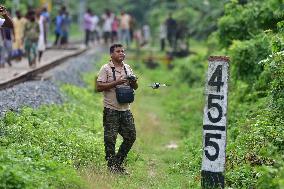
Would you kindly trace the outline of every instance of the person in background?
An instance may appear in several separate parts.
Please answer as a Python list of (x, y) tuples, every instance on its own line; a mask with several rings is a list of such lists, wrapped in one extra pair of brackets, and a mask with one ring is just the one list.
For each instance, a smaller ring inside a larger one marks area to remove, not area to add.
[(36, 20), (36, 16), (35, 11), (31, 10), (30, 10), (27, 15), (28, 22), (27, 23), (25, 26), (24, 34), (25, 46), (26, 56), (27, 54), (29, 66), (33, 68), (36, 66), (37, 49), (37, 45), (38, 43), (40, 30), (38, 22)]
[(111, 12), (110, 10), (106, 9), (105, 12), (106, 13), (102, 15), (103, 23), (103, 33), (104, 43), (107, 44), (110, 42), (111, 42), (111, 36), (112, 28), (112, 24), (114, 16)]
[(134, 39), (136, 48), (138, 51), (138, 53), (141, 46), (142, 43), (143, 45), (143, 41), (142, 30), (139, 28), (135, 30), (134, 33)]
[(54, 46), (60, 46), (61, 42), (62, 30), (63, 14), (63, 11), (61, 10), (59, 10), (57, 17), (56, 15), (55, 24), (55, 37)]
[(129, 28), (130, 38), (130, 42), (132, 42), (134, 38), (134, 32), (136, 25), (136, 21), (134, 17), (132, 16), (129, 17), (131, 18), (130, 21)]
[(144, 24), (142, 28), (142, 31), (144, 42), (143, 41), (144, 45), (146, 45), (150, 43), (151, 37), (150, 26), (148, 24)]
[(131, 16), (128, 14), (124, 12), (126, 11), (122, 11), (121, 14), (120, 20), (121, 38), (122, 43), (126, 44), (127, 48), (130, 44), (130, 28)]
[(4, 68), (6, 63), (11, 67), (12, 66), (11, 62), (12, 44), (12, 29), (8, 28), (1, 28), (0, 35), (1, 35), (1, 39), (0, 40), (2, 41), (1, 48), (1, 64), (2, 64)]
[(98, 28), (99, 18), (93, 11), (92, 13), (92, 18), (91, 33), (91, 40), (93, 44), (94, 45), (96, 41), (99, 41), (99, 35)]
[(45, 17), (44, 18), (44, 41), (47, 46), (48, 43), (48, 36), (50, 24), (50, 15), (47, 9), (47, 7), (43, 7), (42, 11), (41, 12), (41, 16)]
[(166, 21), (167, 37), (170, 47), (174, 50), (175, 50), (176, 46), (176, 36), (177, 28), (177, 24), (176, 20), (172, 18), (172, 14), (170, 13)]
[(62, 37), (61, 44), (64, 48), (65, 47), (68, 45), (69, 41), (69, 34), (70, 30), (71, 20), (69, 16), (69, 12), (65, 11), (65, 13), (63, 15), (62, 30)]
[(0, 18), (0, 27), (3, 28), (13, 28), (14, 26), (13, 27), (13, 22), (7, 11), (5, 6), (1, 5), (0, 6), (0, 15), (4, 18)]
[(39, 13), (40, 14), (37, 14), (38, 21), (39, 27), (39, 32), (38, 47), (37, 45), (38, 51), (38, 63), (40, 63), (43, 53), (45, 50), (46, 49), (45, 36), (46, 33), (45, 30), (46, 29), (45, 24), (46, 21), (44, 15), (43, 15)]
[(12, 56), (16, 58), (16, 60), (20, 61), (22, 57), (23, 53), (24, 45), (23, 47), (24, 41), (24, 32), (25, 26), (27, 22), (27, 19), (24, 17), (22, 15), (19, 9), (18, 11), (17, 9), (16, 13), (16, 17), (13, 18), (14, 25), (13, 34), (14, 35), (13, 40), (13, 47)]
[(3, 68), (5, 68), (5, 62), (6, 64), (5, 55), (5, 50), (3, 42), (2, 35), (0, 37), (0, 69)]
[(160, 31), (159, 35), (160, 33), (160, 50), (163, 51), (164, 51), (165, 47), (165, 42), (167, 34), (165, 23), (161, 23), (159, 30)]
[(84, 15), (84, 22), (85, 38), (85, 43), (86, 47), (88, 47), (90, 39), (91, 39), (91, 35), (93, 27), (93, 23), (94, 25), (92, 18), (92, 11), (89, 7)]
[[(6, 63), (10, 66), (12, 66), (11, 62), (12, 46), (12, 29), (10, 28), (2, 28), (1, 30), (1, 34), (3, 41), (4, 48), (5, 54), (4, 58)], [(10, 16), (10, 11), (9, 10), (7, 11)]]
[[(13, 22), (8, 13), (5, 7), (6, 6), (0, 5), (0, 15), (4, 18), (0, 18), (0, 28), (11, 28), (12, 30), (13, 26)], [(6, 48), (4, 46), (4, 41), (2, 37), (0, 40), (0, 68), (4, 68), (5, 66), (6, 59), (5, 56)], [(3, 35), (2, 36), (3, 38)]]
[(10, 28), (2, 28), (1, 31), (2, 38), (4, 43), (4, 50), (5, 54), (4, 58), (6, 63), (10, 66), (12, 66), (11, 62), (12, 48), (12, 29)]
[(119, 22), (119, 18), (118, 20), (117, 16), (115, 16), (112, 23), (112, 30), (111, 39), (112, 43), (118, 40), (118, 36)]

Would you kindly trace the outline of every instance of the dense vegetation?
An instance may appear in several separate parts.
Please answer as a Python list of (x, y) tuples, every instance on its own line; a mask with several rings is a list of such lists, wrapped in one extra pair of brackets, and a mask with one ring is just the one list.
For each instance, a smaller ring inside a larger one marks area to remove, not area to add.
[(84, 186), (74, 168), (101, 164), (103, 158), (102, 135), (100, 129), (101, 112), (98, 110), (101, 104), (98, 99), (85, 89), (80, 89), (74, 86), (65, 86), (64, 91), (69, 94), (70, 102), (60, 106), (55, 105), (51, 106), (44, 106), (37, 110), (33, 110), (30, 108), (25, 108), (18, 114), (10, 112), (0, 122), (0, 155), (0, 188), (81, 188)]
[[(218, 30), (209, 37), (208, 43), (208, 47), (215, 46), (215, 48), (210, 54), (226, 54), (230, 56), (231, 60), (231, 74), (229, 106), (228, 142), (227, 151), (226, 176), (226, 186), (236, 188), (281, 188), (284, 184), (284, 173), (283, 169), (284, 165), (283, 155), (284, 133), (284, 106), (283, 102), (284, 98), (284, 65), (283, 60), (284, 56), (283, 51), (284, 44), (283, 27), (283, 1), (273, 0), (267, 1), (249, 1), (241, 5), (238, 1), (232, 1), (225, 6), (225, 15), (218, 20)], [(195, 76), (196, 64), (193, 60), (188, 66), (189, 72), (182, 70), (182, 73), (188, 73), (185, 78), (190, 84), (198, 78), (199, 73)]]

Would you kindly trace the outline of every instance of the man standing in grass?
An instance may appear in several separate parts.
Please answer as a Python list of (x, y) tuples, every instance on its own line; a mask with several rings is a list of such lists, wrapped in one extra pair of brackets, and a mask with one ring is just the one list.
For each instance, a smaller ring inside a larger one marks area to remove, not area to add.
[[(138, 87), (136, 78), (129, 79), (129, 76), (133, 75), (133, 72), (129, 65), (128, 65), (123, 62), (125, 58), (125, 52), (123, 46), (120, 44), (115, 44), (110, 47), (110, 54), (111, 58), (110, 62), (102, 66), (100, 70), (96, 84), (96, 90), (99, 92), (103, 92), (104, 96), (104, 110), (103, 115), (104, 137), (105, 151), (108, 168), (111, 172), (120, 173), (127, 173), (122, 165), (136, 138), (136, 133), (134, 121), (133, 116), (130, 110), (130, 103), (134, 100), (134, 96), (129, 101), (129, 95), (131, 98), (131, 90), (135, 89), (135, 91)], [(115, 153), (115, 146), (118, 133), (123, 137), (123, 142), (120, 147), (117, 153)], [(121, 100), (117, 94), (119, 92), (118, 88), (125, 88), (124, 92), (128, 94), (125, 98)]]

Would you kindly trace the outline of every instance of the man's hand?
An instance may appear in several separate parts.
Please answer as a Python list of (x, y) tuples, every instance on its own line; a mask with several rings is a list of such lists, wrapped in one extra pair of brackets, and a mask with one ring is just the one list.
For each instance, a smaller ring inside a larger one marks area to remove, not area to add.
[(96, 91), (99, 92), (110, 90), (112, 88), (117, 87), (115, 86), (123, 84), (128, 81), (124, 76), (121, 76), (120, 78), (112, 82), (108, 83), (96, 82)]
[(133, 80), (130, 80), (129, 83), (131, 87), (135, 90), (138, 88), (137, 79)]
[(0, 15), (3, 16), (7, 15), (7, 11), (5, 7), (6, 6), (0, 5)]
[(117, 81), (116, 79), (116, 84), (119, 85), (126, 83), (128, 80), (123, 76), (121, 76)]
[(131, 85), (133, 85), (137, 83), (137, 80), (130, 80), (129, 83)]

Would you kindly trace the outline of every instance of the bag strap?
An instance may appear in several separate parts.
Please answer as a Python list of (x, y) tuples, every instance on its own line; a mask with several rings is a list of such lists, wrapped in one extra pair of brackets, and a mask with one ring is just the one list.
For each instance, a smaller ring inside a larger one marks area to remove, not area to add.
[[(116, 81), (115, 71), (115, 67), (111, 67), (113, 75), (114, 80)], [(124, 65), (124, 70), (126, 74), (127, 75), (128, 75), (127, 72), (126, 67)]]
[(116, 81), (115, 71), (115, 67), (111, 67), (113, 74), (114, 81)]
[(126, 74), (127, 75), (128, 75), (127, 72), (126, 67), (124, 65), (124, 70)]

